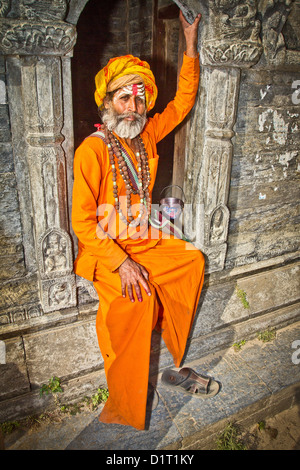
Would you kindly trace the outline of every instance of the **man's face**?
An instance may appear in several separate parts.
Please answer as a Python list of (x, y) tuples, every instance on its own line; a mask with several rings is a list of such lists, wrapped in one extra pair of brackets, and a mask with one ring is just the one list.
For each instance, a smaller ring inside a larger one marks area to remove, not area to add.
[(141, 132), (146, 122), (146, 111), (144, 86), (141, 84), (136, 84), (134, 85), (129, 85), (119, 89), (115, 92), (112, 99), (104, 101), (105, 110), (102, 116), (103, 120), (107, 124), (109, 129), (116, 132), (121, 138), (133, 138)]
[(129, 85), (119, 89), (115, 92), (112, 101), (115, 111), (119, 114), (129, 114), (125, 119), (130, 121), (134, 120), (134, 113), (141, 115), (145, 112), (145, 97), (144, 88), (142, 84), (137, 84), (133, 85)]

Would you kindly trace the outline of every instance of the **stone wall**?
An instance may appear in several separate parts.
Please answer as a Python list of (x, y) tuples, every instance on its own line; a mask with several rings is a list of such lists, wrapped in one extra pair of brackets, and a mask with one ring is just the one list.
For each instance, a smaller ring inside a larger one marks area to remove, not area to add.
[[(22, 243), (22, 232), (19, 208), (18, 194), (16, 184), (15, 169), (12, 150), (10, 126), (7, 96), (6, 86), (5, 61), (2, 55), (0, 58), (0, 82), (1, 86), (0, 97), (0, 134), (1, 156), (0, 168), (1, 176), (1, 191), (1, 216), (0, 235), (1, 249), (0, 260), (2, 269), (0, 273), (2, 284), (6, 281), (23, 275), (25, 271), (23, 250)], [(11, 307), (11, 302), (7, 303), (5, 292), (5, 288), (2, 287), (1, 304), (2, 308), (6, 306)]]
[[(157, 65), (158, 47), (156, 24), (159, 18), (158, 11), (169, 6), (172, 1), (117, 0), (110, 3), (92, 0), (45, 0), (39, 1), (7, 0), (2, 2), (0, 12), (0, 138), (1, 160), (0, 224), (1, 264), (0, 337), (1, 342), (0, 421), (16, 418), (43, 409), (47, 402), (39, 397), (39, 388), (54, 375), (62, 378), (65, 400), (74, 400), (83, 395), (92, 394), (97, 387), (106, 383), (95, 331), (95, 319), (98, 303), (92, 284), (73, 275), (72, 265), (76, 251), (76, 242), (70, 222), (74, 146), (92, 130), (97, 117), (93, 101), (93, 77), (111, 55), (134, 53)], [(185, 223), (196, 244), (206, 255), (207, 272), (198, 312), (187, 352), (187, 359), (194, 359), (248, 337), (267, 327), (280, 327), (299, 319), (299, 119), (300, 58), (299, 20), (300, 1), (268, 0), (191, 1), (175, 1), (190, 19), (198, 9), (203, 13), (199, 42), (201, 77), (198, 97), (183, 134), (177, 133), (175, 139), (186, 134), (185, 159), (174, 160), (174, 182), (184, 186), (187, 204)], [(170, 358), (159, 337), (153, 335), (153, 371), (170, 364)], [(173, 39), (164, 51), (166, 68), (176, 68), (176, 54)], [(171, 19), (167, 29), (166, 42), (177, 35), (177, 20)]]
[(300, 113), (299, 104), (293, 103), (293, 86), (299, 78), (299, 70), (279, 70), (281, 69), (269, 70), (265, 66), (242, 72), (238, 107), (229, 199), (230, 218), (226, 267), (230, 268), (281, 256), (292, 259), (297, 255), (299, 244), (299, 149), (300, 138), (299, 119)]
[[(200, 2), (203, 7), (200, 48), (202, 71), (199, 99), (190, 124), (192, 137), (186, 156), (184, 183), (188, 202), (193, 204), (192, 221), (187, 221), (188, 226), (192, 226), (195, 243), (207, 254), (209, 272), (250, 264), (283, 255), (292, 259), (298, 255), (297, 231), (297, 202), (299, 182), (298, 156), (299, 142), (299, 103), (293, 102), (294, 89), (299, 73), (299, 2), (255, 2), (245, 1), (231, 2)], [(198, 2), (185, 2), (192, 12), (196, 10)], [(288, 49), (285, 42), (285, 36), (288, 42), (295, 49)]]
[(185, 223), (195, 243), (206, 255), (207, 275), (188, 355), (191, 360), (226, 343), (230, 345), (238, 339), (254, 335), (257, 330), (275, 327), (299, 320), (299, 147), (300, 102), (299, 97), (300, 52), (299, 41), (300, 1), (258, 1), (212, 2), (177, 2), (191, 18), (199, 7), (203, 13), (199, 46), (202, 71), (198, 98), (186, 131), (190, 137), (187, 142), (184, 168), (180, 161), (175, 161), (174, 183), (183, 184), (189, 208)]

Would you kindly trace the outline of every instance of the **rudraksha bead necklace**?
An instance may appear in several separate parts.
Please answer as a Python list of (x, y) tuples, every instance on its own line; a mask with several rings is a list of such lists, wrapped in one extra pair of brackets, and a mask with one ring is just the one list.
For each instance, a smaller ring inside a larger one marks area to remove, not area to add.
[[(130, 178), (128, 167), (120, 148), (120, 143), (111, 131), (110, 132), (105, 124), (101, 126), (105, 134), (105, 138), (109, 153), (109, 157), (112, 170), (113, 192), (115, 203), (115, 207), (119, 214), (122, 221), (127, 225), (134, 226), (147, 224), (148, 222), (151, 210), (151, 201), (149, 193), (150, 173), (148, 162), (148, 156), (142, 139), (139, 135), (133, 139), (134, 147), (138, 149), (135, 153), (138, 164), (138, 190), (135, 189)], [(125, 182), (126, 190), (128, 221), (122, 212), (119, 197), (117, 182), (117, 172), (115, 158), (116, 157), (120, 174)], [(140, 199), (139, 214), (134, 220), (131, 209), (131, 194), (139, 194)]]

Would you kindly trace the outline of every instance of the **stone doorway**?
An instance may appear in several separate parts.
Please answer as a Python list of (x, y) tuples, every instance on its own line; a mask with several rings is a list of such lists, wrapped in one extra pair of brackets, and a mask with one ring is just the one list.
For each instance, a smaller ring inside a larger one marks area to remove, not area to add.
[[(157, 82), (159, 93), (155, 108), (151, 114), (162, 111), (169, 101), (173, 99), (176, 91), (178, 69), (181, 64), (178, 61), (179, 35), (179, 7), (170, 1), (118, 0), (108, 3), (104, 1), (94, 0), (88, 0), (76, 24), (77, 38), (73, 53), (72, 64), (74, 147), (77, 148), (84, 138), (94, 131), (94, 124), (99, 122), (99, 118), (94, 100), (94, 77), (99, 70), (104, 67), (110, 58), (127, 54), (133, 54), (148, 62), (153, 70)], [(158, 144), (158, 152), (160, 156), (159, 168), (153, 195), (153, 202), (158, 202), (160, 191), (172, 182), (174, 145), (174, 132)]]
[[(279, 327), (299, 320), (299, 128), (300, 0), (261, 1), (245, 0), (228, 1), (204, 0), (112, 0), (100, 12), (106, 11), (110, 27), (107, 39), (123, 53), (122, 39), (126, 40), (125, 51), (148, 59), (156, 74), (159, 54), (163, 54), (161, 30), (165, 40), (177, 36), (171, 32), (174, 20), (168, 6), (177, 3), (187, 13), (199, 4), (203, 13), (200, 29), (201, 39), (198, 46), (202, 71), (197, 99), (190, 119), (185, 160), (180, 176), (184, 178), (186, 202), (193, 205), (192, 220), (196, 244), (208, 257), (206, 281), (196, 323), (193, 329), (188, 357), (192, 360), (232, 344), (233, 340), (245, 339), (269, 325)], [(74, 256), (70, 214), (71, 205), (74, 131), (76, 145), (80, 129), (73, 128), (73, 106), (77, 107), (77, 98), (87, 86), (85, 76), (82, 84), (76, 85), (74, 71), (71, 67), (73, 52), (83, 37), (87, 42), (92, 36), (92, 6), (103, 0), (4, 0), (0, 9), (0, 79), (1, 215), (0, 224), (1, 264), (0, 341), (5, 350), (5, 380), (0, 381), (0, 411), (3, 420), (17, 419), (42, 406), (38, 389), (54, 375), (70, 384), (72, 397), (105, 384), (94, 327), (98, 302), (89, 285), (83, 285), (72, 270)], [(93, 70), (87, 110), (95, 110), (87, 127), (76, 118), (78, 110), (74, 109), (75, 120), (83, 129), (83, 137), (91, 131), (97, 116), (93, 101)], [(125, 29), (118, 36), (114, 7), (125, 5), (119, 24)], [(240, 290), (247, 295), (248, 308), (244, 308), (237, 294)], [(81, 32), (80, 21), (90, 11), (86, 31)], [(177, 56), (174, 60), (174, 70), (178, 70)], [(159, 84), (161, 97), (165, 90)], [(159, 150), (162, 163), (165, 154)], [(86, 42), (83, 56), (90, 45)], [(113, 49), (108, 56), (116, 55)]]

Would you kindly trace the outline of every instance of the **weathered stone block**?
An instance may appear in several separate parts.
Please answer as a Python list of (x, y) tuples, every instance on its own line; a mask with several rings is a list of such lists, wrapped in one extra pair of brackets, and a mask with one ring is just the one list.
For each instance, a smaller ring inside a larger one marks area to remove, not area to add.
[(299, 192), (299, 181), (294, 181), (290, 180), (288, 185), (283, 181), (266, 182), (261, 184), (254, 182), (246, 186), (235, 187), (231, 187), (229, 201), (229, 205), (232, 210), (243, 209), (247, 210), (251, 208), (255, 209), (258, 207), (264, 207), (277, 204), (277, 207), (280, 203), (291, 204), (295, 203), (295, 196), (298, 200)]
[[(286, 306), (300, 300), (300, 263), (294, 264), (246, 277), (220, 285), (210, 286), (204, 289), (201, 295), (198, 313), (195, 324), (193, 328), (193, 338), (203, 335), (231, 324), (241, 322), (252, 317), (256, 317), (274, 309)], [(245, 294), (245, 298), (248, 305), (243, 303), (239, 296), (238, 290)]]
[(0, 285), (0, 309), (4, 309), (16, 307), (21, 305), (28, 304), (39, 301), (38, 294), (38, 287), (37, 280), (36, 276), (28, 276), (22, 279), (10, 280)]
[(94, 321), (89, 322), (77, 322), (70, 325), (54, 328), (50, 330), (24, 336), (24, 346), (26, 355), (29, 379), (33, 386), (37, 386), (48, 381), (54, 375), (62, 378), (67, 377), (69, 378), (74, 377), (82, 372), (87, 372), (100, 367), (103, 363), (98, 345)]
[(0, 105), (0, 141), (3, 142), (11, 142), (10, 124), (7, 105)]
[(6, 364), (0, 364), (0, 372), (1, 376), (0, 385), (0, 400), (23, 394), (30, 390), (30, 386), (27, 374), (23, 343), (21, 336), (16, 338), (5, 340), (6, 356)]
[(0, 143), (0, 156), (1, 154), (0, 163), (0, 174), (3, 173), (10, 173), (14, 171), (14, 165), (12, 147), (11, 143)]
[(18, 202), (16, 190), (16, 182), (15, 177), (13, 173), (6, 173), (2, 174), (0, 182), (0, 201), (2, 213), (4, 212), (8, 213), (11, 212), (18, 211)]
[(237, 284), (239, 288), (243, 290), (246, 294), (247, 301), (249, 302), (249, 312), (250, 316), (255, 316), (261, 313), (268, 311), (299, 301), (300, 297), (300, 263), (295, 263), (295, 264), (276, 269), (239, 280)]

